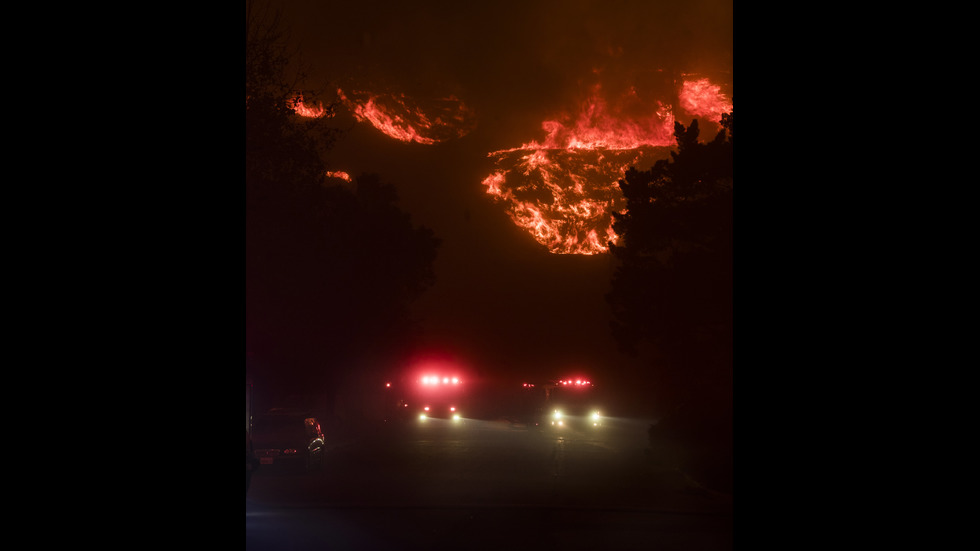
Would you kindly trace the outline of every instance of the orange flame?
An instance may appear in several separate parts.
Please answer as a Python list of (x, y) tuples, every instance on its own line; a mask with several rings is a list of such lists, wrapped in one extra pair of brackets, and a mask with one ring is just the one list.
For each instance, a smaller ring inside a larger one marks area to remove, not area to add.
[(450, 139), (462, 137), (471, 131), (475, 125), (473, 114), (464, 103), (454, 96), (430, 101), (423, 107), (404, 95), (384, 94), (375, 94), (360, 92), (352, 92), (353, 98), (346, 96), (342, 90), (337, 90), (341, 99), (359, 121), (366, 121), (385, 134), (400, 141), (432, 144)]
[(729, 99), (721, 92), (720, 86), (713, 84), (706, 78), (683, 82), (679, 95), (680, 105), (684, 110), (696, 117), (702, 117), (713, 122), (720, 122), (722, 114), (730, 112), (733, 106)]
[(329, 171), (325, 173), (327, 177), (340, 179), (348, 182), (353, 181), (349, 173), (342, 171)]
[[(640, 116), (627, 116), (625, 103), (611, 109), (596, 87), (575, 116), (543, 121), (542, 128), (547, 134), (543, 142), (532, 141), (519, 147), (490, 153), (499, 168), (483, 180), (487, 193), (497, 201), (508, 203), (508, 213), (515, 224), (526, 230), (553, 254), (598, 254), (608, 251), (608, 243), (618, 241), (612, 226), (612, 212), (623, 210), (624, 200), (617, 183), (627, 168), (636, 164), (649, 148), (673, 146), (673, 116), (670, 107), (660, 104)], [(633, 94), (624, 100), (636, 100)], [(517, 181), (508, 186), (508, 179)]]
[(635, 149), (645, 146), (669, 146), (673, 144), (673, 119), (669, 106), (659, 106), (655, 113), (636, 120), (626, 119), (616, 112), (612, 112), (596, 87), (595, 93), (585, 101), (575, 121), (569, 125), (557, 120), (547, 120), (542, 123), (542, 128), (549, 134), (542, 144), (534, 142), (522, 146), (522, 148), (542, 148), (546, 149), (561, 148), (570, 150), (585, 149), (607, 149), (620, 150)]
[[(507, 211), (512, 220), (552, 253), (589, 255), (607, 252), (609, 243), (616, 243), (619, 239), (612, 227), (612, 212), (621, 212), (626, 204), (617, 183), (626, 170), (644, 160), (652, 160), (657, 153), (675, 145), (673, 113), (671, 107), (660, 102), (648, 103), (639, 100), (636, 89), (631, 89), (611, 106), (597, 85), (574, 115), (544, 121), (541, 125), (547, 136), (540, 142), (533, 141), (515, 148), (491, 152), (497, 168), (481, 182), (495, 201), (507, 204)], [(683, 82), (679, 92), (679, 104), (687, 113), (718, 123), (722, 114), (732, 111), (732, 104), (717, 85), (705, 78)]]
[(299, 116), (310, 118), (319, 118), (326, 115), (327, 111), (323, 106), (322, 102), (320, 102), (315, 106), (308, 105), (304, 103), (304, 99), (302, 94), (298, 94), (290, 103), (290, 108)]

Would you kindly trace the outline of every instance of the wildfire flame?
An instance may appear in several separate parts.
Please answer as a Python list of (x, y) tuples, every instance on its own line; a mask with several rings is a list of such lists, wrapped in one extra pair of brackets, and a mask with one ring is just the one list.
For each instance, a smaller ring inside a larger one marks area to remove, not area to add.
[(402, 94), (378, 94), (352, 91), (349, 95), (338, 89), (341, 101), (348, 107), (358, 121), (366, 121), (385, 134), (400, 141), (432, 144), (467, 135), (475, 126), (475, 118), (472, 112), (464, 103), (454, 96), (427, 101), (424, 106)]
[[(610, 104), (601, 87), (596, 85), (575, 112), (541, 122), (545, 138), (513, 148), (489, 152), (497, 168), (481, 182), (494, 201), (506, 204), (507, 212), (515, 224), (528, 232), (552, 254), (603, 254), (618, 238), (612, 227), (612, 212), (621, 212), (626, 204), (617, 183), (626, 170), (675, 145), (673, 108), (669, 103), (642, 101), (633, 87)], [(454, 96), (419, 103), (405, 95), (356, 91), (346, 93), (338, 88), (339, 98), (359, 122), (367, 121), (388, 136), (404, 142), (432, 144), (464, 136), (475, 128), (475, 117), (471, 110)], [(717, 123), (723, 114), (732, 111), (732, 102), (707, 77), (683, 81), (678, 92), (678, 104), (687, 114)], [(316, 118), (333, 114), (321, 104), (310, 106), (299, 93), (290, 106), (299, 116)], [(351, 181), (350, 175), (344, 172), (328, 172), (327, 177)]]
[(353, 180), (350, 174), (344, 171), (328, 171), (325, 175), (329, 178), (334, 178), (343, 180), (349, 182)]
[[(645, 146), (664, 146), (673, 144), (673, 119), (669, 106), (659, 105), (654, 113), (638, 119), (624, 118), (625, 106), (621, 103), (619, 109), (612, 109), (602, 96), (600, 87), (596, 86), (591, 96), (587, 98), (574, 121), (547, 120), (542, 123), (542, 127), (548, 134), (543, 143), (532, 142), (521, 146), (521, 149), (612, 150), (626, 150), (635, 149)], [(625, 99), (631, 102), (636, 99), (636, 90), (631, 90)]]
[(299, 116), (310, 118), (320, 118), (327, 115), (327, 111), (323, 106), (322, 102), (318, 102), (315, 106), (306, 104), (302, 94), (297, 94), (290, 103), (290, 108)]
[[(547, 135), (541, 142), (533, 141), (514, 148), (490, 152), (497, 168), (481, 182), (495, 201), (507, 204), (507, 212), (516, 225), (524, 229), (552, 253), (593, 255), (607, 252), (609, 242), (616, 243), (618, 238), (612, 227), (612, 212), (621, 212), (626, 204), (617, 183), (626, 170), (674, 145), (674, 116), (671, 106), (658, 102), (646, 105), (632, 87), (613, 106), (607, 102), (600, 86), (595, 86), (576, 113), (543, 122), (541, 126)], [(717, 122), (733, 106), (716, 86), (704, 79), (683, 83), (679, 94), (680, 104), (688, 113)]]
[(680, 106), (687, 112), (696, 117), (701, 117), (716, 123), (720, 121), (722, 114), (730, 112), (733, 106), (729, 99), (721, 92), (720, 86), (712, 84), (706, 77), (696, 80), (684, 81), (679, 94)]
[(650, 149), (673, 145), (673, 115), (670, 106), (659, 103), (638, 116), (635, 108), (636, 92), (632, 90), (614, 106), (610, 106), (597, 86), (576, 114), (544, 121), (541, 126), (547, 135), (542, 142), (533, 141), (516, 148), (490, 152), (498, 168), (483, 180), (486, 191), (498, 201), (508, 204), (507, 211), (515, 224), (526, 230), (553, 254), (598, 254), (608, 251), (608, 243), (618, 240), (612, 228), (612, 212), (622, 210), (624, 201), (617, 182), (628, 167), (636, 164)]

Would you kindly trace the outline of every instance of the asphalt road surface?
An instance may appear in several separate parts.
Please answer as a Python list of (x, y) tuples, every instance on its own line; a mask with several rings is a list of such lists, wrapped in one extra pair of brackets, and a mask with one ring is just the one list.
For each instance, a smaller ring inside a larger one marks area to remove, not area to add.
[(600, 429), (564, 427), (560, 430), (530, 428), (504, 421), (465, 420), (460, 424), (439, 420), (365, 428), (362, 433), (333, 445), (322, 473), (284, 472), (263, 466), (254, 476), (246, 498), (246, 550), (356, 549), (589, 549), (724, 550), (733, 548), (732, 496), (703, 488), (651, 452), (646, 433), (648, 422), (612, 418)]

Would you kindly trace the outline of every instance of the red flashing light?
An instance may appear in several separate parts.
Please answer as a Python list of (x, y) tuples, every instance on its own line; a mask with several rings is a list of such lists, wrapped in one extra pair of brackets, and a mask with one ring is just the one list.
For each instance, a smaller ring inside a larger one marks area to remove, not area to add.
[(457, 376), (450, 377), (446, 376), (441, 377), (437, 376), (423, 376), (420, 380), (421, 385), (426, 385), (451, 384), (456, 385), (461, 384), (461, 379)]

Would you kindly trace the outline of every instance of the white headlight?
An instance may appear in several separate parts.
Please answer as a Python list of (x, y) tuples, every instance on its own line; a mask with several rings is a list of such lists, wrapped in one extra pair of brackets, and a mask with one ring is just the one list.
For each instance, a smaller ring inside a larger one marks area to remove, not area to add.
[(554, 413), (554, 418), (557, 419), (561, 419), (562, 415), (560, 411), (556, 410)]

